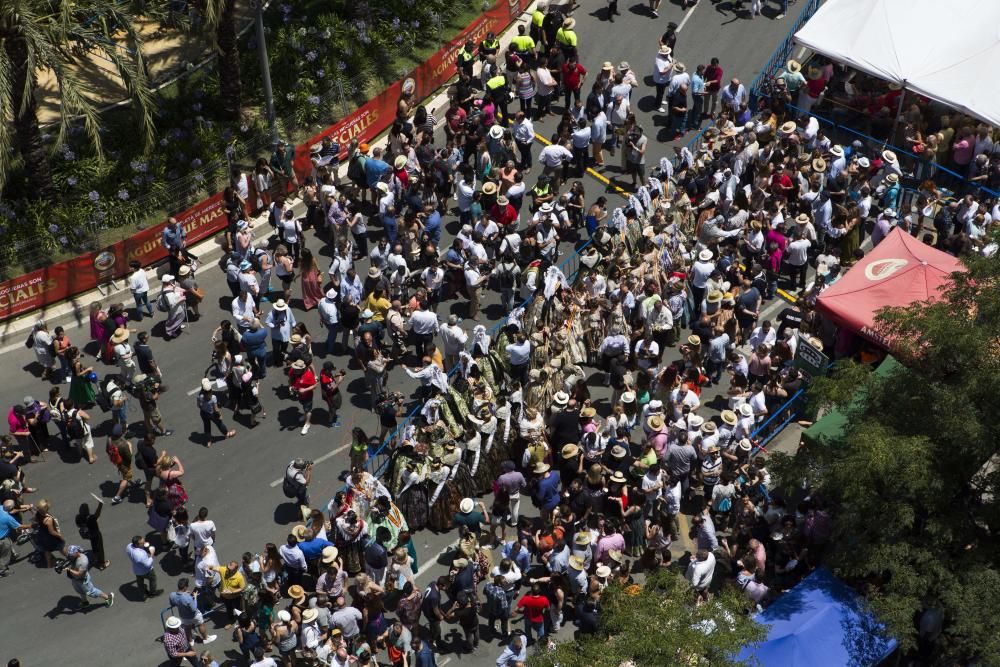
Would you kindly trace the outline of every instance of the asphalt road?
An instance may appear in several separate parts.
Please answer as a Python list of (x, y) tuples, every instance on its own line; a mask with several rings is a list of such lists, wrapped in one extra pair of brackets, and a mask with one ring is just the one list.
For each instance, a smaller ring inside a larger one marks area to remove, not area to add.
[[(192, 394), (209, 360), (211, 330), (225, 314), (218, 308), (223, 296), (228, 309), (228, 290), (221, 272), (211, 265), (199, 271), (198, 278), (207, 293), (201, 321), (191, 324), (179, 339), (163, 342), (161, 316), (136, 326), (153, 331), (152, 344), (171, 390), (160, 401), (164, 420), (177, 434), (158, 443), (183, 460), (187, 471), (184, 482), (190, 496), (189, 507), (207, 506), (219, 530), (217, 549), (221, 560), (238, 559), (244, 551), (259, 552), (267, 541), (280, 541), (295, 521), (294, 510), (275, 483), (289, 460), (300, 456), (318, 460), (311, 493), (317, 506), (341, 487), (336, 475), (347, 466), (346, 446), (352, 425), (374, 431), (360, 370), (351, 369), (341, 428), (333, 429), (317, 424), (305, 438), (298, 433), (298, 405), (278, 395), (279, 374), (269, 373), (262, 399), (270, 417), (254, 430), (225, 416), (238, 431), (236, 438), (205, 449), (192, 434), (201, 430)], [(68, 659), (76, 665), (165, 665), (162, 646), (154, 641), (161, 633), (159, 613), (166, 605), (166, 598), (140, 603), (124, 550), (132, 534), (149, 534), (141, 494), (134, 494), (125, 504), (106, 507), (101, 522), (111, 566), (105, 571), (94, 571), (95, 584), (118, 595), (115, 607), (77, 611), (76, 596), (65, 578), (21, 560), (0, 583), (0, 603), (6, 611), (0, 631), (0, 660), (18, 656), (25, 666), (64, 664)], [(628, 60), (641, 77), (648, 77), (660, 35), (670, 20), (682, 25), (675, 53), (690, 69), (714, 56), (720, 59), (727, 79), (734, 75), (749, 83), (787, 29), (788, 21), (773, 20), (773, 7), (755, 21), (735, 18), (728, 4), (704, 0), (684, 13), (677, 4), (663, 3), (658, 20), (649, 16), (645, 3), (621, 4), (622, 16), (607, 24), (604, 4), (581, 6), (576, 12), (582, 62), (594, 76), (604, 60)], [(46, 461), (27, 466), (30, 483), (42, 491), (31, 499), (48, 498), (70, 543), (82, 543), (72, 523), (79, 503), (91, 501), (91, 491), (110, 500), (117, 476), (102, 451), (94, 466), (50, 451)], [(50, 388), (34, 374), (33, 354), (23, 348), (0, 357), (5, 377), (0, 403), (10, 406), (27, 394), (43, 399)], [(424, 532), (416, 536), (423, 584), (446, 571), (436, 560), (454, 537)], [(633, 93), (633, 105), (649, 135), (664, 140), (666, 117), (651, 114), (654, 90), (648, 83)], [(162, 558), (157, 567), (161, 587), (170, 591), (180, 572), (173, 555)], [(485, 641), (475, 654), (460, 657), (472, 666), (493, 665), (500, 648)], [(219, 628), (220, 640), (210, 647), (217, 659), (238, 657), (227, 633)], [(402, 370), (393, 370), (389, 388), (410, 392), (415, 386)], [(502, 315), (493, 295), (484, 299), (488, 326)], [(89, 335), (85, 324), (66, 328), (74, 343), (83, 344)], [(316, 313), (295, 313), (314, 332), (321, 331)], [(653, 145), (649, 153), (651, 166), (660, 156), (673, 154), (667, 146)], [(448, 302), (437, 311), (444, 317), (452, 310), (464, 315), (464, 305)], [(602, 188), (596, 180), (587, 178), (588, 201)], [(314, 252), (321, 246), (312, 233), (306, 233)], [(595, 397), (606, 402), (607, 392), (594, 386)], [(440, 666), (457, 658), (452, 655), (439, 657)], [(542, 134), (550, 133), (552, 120), (545, 127), (537, 126)], [(133, 406), (133, 420), (140, 420), (139, 406)], [(449, 233), (455, 233), (454, 217), (449, 217)], [(343, 355), (334, 358), (339, 367), (347, 363)], [(328, 254), (320, 250), (324, 269)], [(110, 417), (95, 410), (99, 420)]]

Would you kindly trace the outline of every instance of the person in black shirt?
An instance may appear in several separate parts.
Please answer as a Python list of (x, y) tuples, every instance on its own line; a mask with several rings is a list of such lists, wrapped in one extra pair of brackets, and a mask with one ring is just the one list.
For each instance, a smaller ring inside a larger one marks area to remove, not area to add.
[(581, 636), (596, 634), (599, 628), (599, 613), (597, 602), (592, 599), (588, 599), (577, 609), (574, 622), (578, 629), (576, 635)]
[(445, 589), (451, 584), (448, 576), (441, 576), (436, 581), (431, 583), (425, 591), (421, 604), (421, 611), (428, 627), (427, 639), (431, 642), (434, 648), (441, 649), (441, 624), (445, 616), (442, 606), (441, 590)]
[[(137, 342), (133, 350), (140, 372), (151, 378), (155, 378), (158, 382), (162, 382), (162, 374), (149, 345), (149, 333), (144, 331), (137, 334)], [(160, 387), (161, 392), (164, 389)]]
[(602, 463), (607, 473), (621, 472), (627, 476), (632, 466), (634, 459), (628, 452), (627, 444), (627, 440), (622, 440), (612, 439), (605, 450)]
[(557, 392), (555, 399), (557, 405), (564, 405), (563, 409), (553, 413), (549, 421), (549, 427), (550, 443), (553, 449), (561, 449), (565, 444), (578, 443), (580, 431), (579, 426), (579, 416), (574, 404), (561, 403), (560, 398), (566, 398), (565, 392)]
[(796, 306), (789, 306), (780, 312), (778, 319), (781, 323), (777, 331), (777, 336), (778, 340), (783, 340), (785, 336), (785, 331), (788, 329), (798, 330), (801, 324), (803, 317), (802, 311)]
[(99, 502), (96, 512), (91, 513), (87, 503), (81, 504), (75, 521), (81, 537), (90, 541), (96, 565), (100, 569), (106, 569), (110, 564), (105, 555), (103, 538), (98, 521), (104, 506), (104, 502)]

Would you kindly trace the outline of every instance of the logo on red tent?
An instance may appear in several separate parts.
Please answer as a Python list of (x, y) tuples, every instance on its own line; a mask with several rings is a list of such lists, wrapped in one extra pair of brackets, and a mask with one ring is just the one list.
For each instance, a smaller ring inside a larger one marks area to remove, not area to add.
[(895, 258), (883, 259), (872, 262), (865, 267), (865, 275), (869, 280), (874, 281), (884, 280), (896, 273), (908, 264), (908, 260)]

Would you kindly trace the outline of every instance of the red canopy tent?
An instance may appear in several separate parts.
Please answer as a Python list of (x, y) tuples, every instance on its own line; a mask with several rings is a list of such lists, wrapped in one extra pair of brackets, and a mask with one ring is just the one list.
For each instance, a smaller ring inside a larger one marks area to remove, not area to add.
[(889, 348), (889, 342), (875, 327), (875, 313), (886, 306), (900, 307), (939, 298), (952, 273), (966, 270), (958, 259), (921, 242), (897, 228), (830, 287), (821, 293), (817, 303), (818, 311), (826, 317), (884, 348)]

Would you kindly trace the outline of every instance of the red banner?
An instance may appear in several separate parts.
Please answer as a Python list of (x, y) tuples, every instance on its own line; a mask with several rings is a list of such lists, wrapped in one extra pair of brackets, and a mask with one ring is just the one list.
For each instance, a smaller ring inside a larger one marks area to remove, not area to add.
[[(293, 166), (301, 179), (311, 173), (310, 148), (325, 136), (333, 136), (346, 152), (351, 140), (370, 141), (392, 125), (403, 86), (414, 89), (413, 99), (422, 100), (446, 83), (456, 72), (455, 62), (457, 52), (466, 41), (480, 42), (489, 31), (499, 34), (531, 4), (531, 0), (500, 0), (457, 36), (402, 80), (396, 82), (350, 115), (296, 147)], [(127, 275), (129, 261), (136, 259), (146, 267), (167, 257), (160, 240), (166, 221), (101, 250), (86, 254), (0, 283), (0, 322), (43, 308), (93, 289), (99, 285)], [(227, 226), (220, 192), (175, 216), (184, 226), (190, 245), (216, 234)]]

